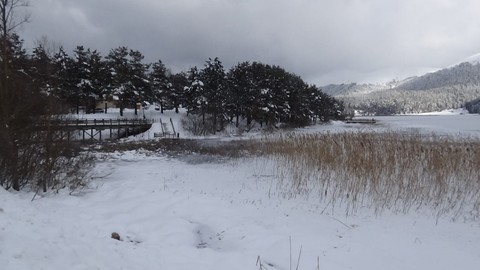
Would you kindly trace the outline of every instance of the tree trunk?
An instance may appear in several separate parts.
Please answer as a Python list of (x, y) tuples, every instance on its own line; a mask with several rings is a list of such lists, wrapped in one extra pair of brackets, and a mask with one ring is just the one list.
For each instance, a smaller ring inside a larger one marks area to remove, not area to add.
[(15, 148), (17, 147), (13, 147), (16, 149), (12, 149), (13, 153), (12, 152), (11, 168), (10, 168), (12, 171), (12, 188), (17, 191), (21, 190), (20, 189), (20, 181), (18, 171), (18, 149)]
[(217, 112), (215, 111), (213, 115), (213, 134), (216, 134), (217, 128)]

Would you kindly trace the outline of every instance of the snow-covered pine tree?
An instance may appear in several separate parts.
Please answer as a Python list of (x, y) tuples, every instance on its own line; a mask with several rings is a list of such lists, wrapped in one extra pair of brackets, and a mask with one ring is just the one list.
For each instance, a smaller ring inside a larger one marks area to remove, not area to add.
[(128, 65), (128, 47), (119, 47), (114, 49), (110, 50), (109, 54), (105, 57), (107, 68), (110, 74), (111, 79), (109, 87), (109, 91), (113, 98), (118, 98), (120, 109), (120, 116), (123, 116), (123, 111), (127, 102), (127, 98), (131, 89), (129, 84), (128, 75), (129, 70)]
[(33, 49), (31, 59), (31, 69), (30, 73), (36, 84), (39, 89), (48, 95), (53, 95), (53, 79), (52, 81), (54, 71), (54, 67), (53, 60), (42, 45), (40, 45)]
[[(222, 64), (218, 57), (214, 59), (209, 58), (206, 62), (205, 66), (201, 71), (201, 79), (204, 85), (203, 87), (205, 100), (205, 113), (212, 115), (212, 125), (213, 129), (212, 132), (215, 133), (219, 129), (223, 129), (224, 116), (223, 117), (226, 100), (226, 93), (227, 84), (226, 75)], [(219, 121), (220, 119), (220, 126), (218, 126)]]
[(110, 75), (107, 69), (106, 64), (99, 52), (97, 50), (93, 50), (89, 55), (88, 63), (90, 70), (90, 75), (91, 93), (89, 93), (89, 97), (95, 102), (101, 100), (106, 100), (109, 96), (109, 92), (108, 85), (110, 81)]
[(184, 93), (184, 106), (187, 110), (187, 114), (201, 114), (204, 120), (204, 110), (203, 112), (204, 107), (205, 99), (203, 95), (204, 93), (203, 87), (204, 85), (200, 77), (200, 73), (195, 65), (189, 71), (187, 74), (187, 86)]
[(166, 93), (169, 86), (168, 74), (169, 72), (161, 60), (152, 64), (151, 70), (148, 76), (150, 83), (151, 95), (151, 99), (160, 105), (160, 110), (162, 114), (165, 106), (166, 98)]
[(235, 123), (238, 128), (240, 117), (247, 119), (247, 125), (249, 126), (254, 118), (254, 114), (258, 111), (260, 106), (259, 99), (260, 92), (258, 88), (258, 83), (255, 76), (254, 65), (247, 62), (243, 62), (230, 69), (227, 75), (228, 80), (227, 110), (232, 121), (235, 117)]
[[(54, 56), (53, 62), (54, 66), (53, 79), (52, 77), (53, 85), (53, 95), (59, 98), (67, 103), (70, 107), (77, 104), (76, 89), (74, 77), (72, 74), (73, 66), (73, 61), (68, 55), (65, 51), (63, 47), (60, 47), (58, 52)], [(76, 113), (79, 113), (77, 105), (76, 107)]]
[(87, 112), (94, 111), (95, 107), (95, 100), (91, 98), (94, 91), (94, 87), (92, 83), (92, 69), (90, 65), (91, 53), (90, 49), (85, 49), (84, 46), (77, 46), (73, 51), (73, 60), (72, 67), (70, 75), (73, 80), (73, 84), (75, 88), (76, 105), (77, 109), (81, 104)]
[(142, 99), (149, 88), (149, 81), (147, 78), (148, 65), (142, 63), (144, 56), (138, 51), (130, 50), (126, 47), (122, 46), (111, 50), (106, 58), (107, 67), (111, 76), (110, 90), (111, 94), (118, 97), (120, 105), (120, 115), (123, 116), (123, 111), (126, 106), (135, 108), (135, 113), (137, 113), (137, 108), (136, 104), (142, 101)]
[(169, 79), (169, 86), (166, 93), (166, 96), (170, 104), (175, 108), (175, 112), (178, 113), (179, 111), (179, 107), (182, 103), (184, 98), (185, 91), (185, 87), (188, 85), (187, 74), (183, 72), (182, 72), (174, 74), (170, 74)]
[(143, 64), (144, 56), (140, 51), (134, 50), (130, 50), (129, 53), (129, 66), (128, 64), (130, 70), (129, 74), (130, 78), (130, 84), (133, 91), (132, 92), (131, 102), (133, 103), (135, 111), (135, 115), (137, 115), (137, 104), (143, 104), (145, 97), (150, 95), (150, 83), (147, 72), (149, 68), (149, 64)]

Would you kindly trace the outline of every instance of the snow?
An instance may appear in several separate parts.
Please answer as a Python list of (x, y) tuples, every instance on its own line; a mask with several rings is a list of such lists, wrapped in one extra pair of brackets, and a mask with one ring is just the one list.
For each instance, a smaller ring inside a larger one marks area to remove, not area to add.
[(421, 113), (418, 115), (462, 115), (470, 113), (465, 109), (463, 108), (459, 108), (457, 109), (450, 109), (437, 112), (433, 112)]
[(326, 125), (318, 125), (297, 130), (296, 132), (304, 132), (308, 133), (317, 132), (342, 132), (346, 131), (365, 132), (410, 132), (424, 134), (428, 135), (433, 133), (439, 136), (447, 136), (480, 139), (480, 115), (476, 114), (470, 114), (462, 109), (453, 109), (439, 112), (434, 112), (415, 115), (378, 116), (355, 117), (355, 119), (375, 119), (377, 123), (372, 125), (366, 124), (349, 124), (339, 121), (334, 121)]
[[(362, 209), (355, 214), (346, 216), (341, 208), (331, 209), (314, 197), (286, 198), (278, 194), (272, 164), (262, 158), (215, 160), (194, 156), (173, 158), (161, 155), (149, 155), (140, 150), (108, 154), (100, 159), (92, 173), (94, 177), (88, 189), (69, 195), (65, 189), (57, 193), (40, 194), (32, 201), (33, 193), (25, 191), (13, 192), (0, 188), (0, 266), (4, 270), (49, 269), (241, 269), (260, 269), (259, 262), (267, 269), (295, 269), (300, 256), (299, 269), (393, 269), (477, 269), (480, 262), (480, 233), (478, 221), (452, 221), (447, 218), (437, 218), (421, 213), (397, 214), (387, 213), (377, 216), (368, 209)], [(450, 134), (480, 134), (480, 115), (451, 115), (378, 117), (379, 124), (373, 126), (349, 124), (340, 122), (303, 129), (297, 132), (326, 132), (352, 129), (365, 130), (408, 130), (415, 129)], [(164, 119), (172, 117), (177, 124), (182, 115), (166, 111)], [(159, 113), (153, 110), (146, 110), (147, 116), (159, 117)], [(110, 238), (114, 231), (120, 235), (121, 242)]]
[(476, 54), (475, 54), (471, 56), (470, 56), (463, 61), (461, 62), (467, 62), (473, 64), (479, 64), (480, 62), (480, 53)]

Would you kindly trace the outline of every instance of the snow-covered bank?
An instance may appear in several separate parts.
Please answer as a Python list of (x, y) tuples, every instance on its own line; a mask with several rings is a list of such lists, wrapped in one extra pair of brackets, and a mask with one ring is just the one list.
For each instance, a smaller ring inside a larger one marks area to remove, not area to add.
[[(258, 258), (267, 269), (290, 269), (290, 262), (295, 269), (300, 251), (300, 269), (317, 269), (317, 261), (320, 269), (475, 269), (480, 262), (480, 232), (478, 223), (466, 223), (432, 219), (415, 214), (374, 216), (367, 209), (347, 218), (341, 210), (332, 214), (320, 214), (326, 206), (309, 199), (283, 199), (275, 195), (276, 182), (267, 164), (259, 160), (236, 160), (218, 163), (187, 162), (127, 152), (115, 154), (96, 166), (97, 178), (91, 183), (93, 188), (74, 197), (66, 194), (50, 195), (30, 201), (33, 194), (24, 192), (10, 193), (0, 188), (0, 261), (3, 269), (184, 269), (261, 269), (256, 263)], [(112, 232), (119, 233), (123, 241), (116, 241), (110, 237)]]
[[(184, 159), (159, 156), (138, 151), (111, 153), (96, 164), (95, 177), (87, 190), (70, 196), (64, 189), (58, 194), (41, 194), (32, 202), (33, 192), (9, 192), (0, 187), (0, 269), (11, 270), (44, 269), (129, 269), (261, 269), (280, 270), (295, 269), (300, 254), (299, 269), (383, 269), (476, 269), (480, 263), (480, 224), (476, 221), (450, 221), (447, 217), (438, 219), (427, 214), (414, 213), (394, 215), (386, 211), (378, 217), (369, 209), (360, 209), (353, 215), (345, 216), (345, 212), (341, 207), (333, 209), (313, 197), (286, 198), (277, 192), (278, 181), (271, 163), (261, 158), (242, 160), (217, 160), (196, 155)], [(339, 132), (347, 130), (372, 131), (390, 130), (428, 132), (476, 137), (480, 135), (480, 115), (457, 115), (376, 117), (377, 125), (362, 125), (339, 122), (306, 128), (295, 132)], [(158, 111), (148, 110), (145, 116), (179, 123), (182, 114), (167, 112), (162, 116)], [(149, 140), (160, 126), (154, 124), (151, 131), (127, 140)], [(120, 235), (121, 242), (110, 238), (114, 231)], [(243, 136), (262, 136), (258, 133)], [(119, 117), (113, 111), (110, 117)], [(128, 111), (125, 117), (132, 117)], [(100, 115), (86, 115), (90, 118)]]

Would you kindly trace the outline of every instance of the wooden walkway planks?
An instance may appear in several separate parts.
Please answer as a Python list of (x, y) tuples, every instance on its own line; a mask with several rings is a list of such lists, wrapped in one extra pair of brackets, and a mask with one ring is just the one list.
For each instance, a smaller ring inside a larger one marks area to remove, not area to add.
[(153, 121), (148, 119), (56, 119), (37, 123), (36, 127), (39, 131), (48, 130), (57, 130), (60, 132), (67, 132), (69, 138), (73, 137), (69, 132), (81, 131), (81, 135), (79, 139), (84, 141), (88, 140), (101, 141), (106, 138), (102, 134), (102, 130), (109, 130), (109, 139), (120, 138), (126, 137), (144, 132), (151, 128)]

